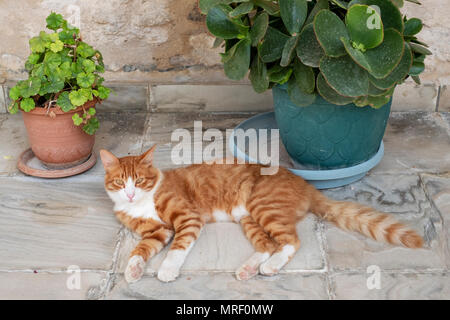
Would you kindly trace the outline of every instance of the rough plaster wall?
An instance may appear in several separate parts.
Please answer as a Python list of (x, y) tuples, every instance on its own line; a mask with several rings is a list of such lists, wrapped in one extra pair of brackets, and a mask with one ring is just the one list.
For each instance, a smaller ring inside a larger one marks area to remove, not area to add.
[[(24, 62), (29, 53), (28, 40), (45, 28), (45, 18), (51, 10), (55, 10), (67, 17), (76, 16), (76, 10), (80, 11), (82, 33), (85, 40), (93, 45), (104, 54), (107, 70), (106, 78), (110, 81), (146, 81), (162, 83), (206, 83), (221, 82), (234, 83), (224, 77), (220, 62), (219, 49), (211, 49), (213, 38), (207, 34), (203, 16), (197, 10), (197, 0), (106, 0), (102, 1), (82, 0), (0, 0), (0, 24), (2, 28), (0, 35), (0, 82), (7, 80), (16, 80), (26, 76), (23, 71)], [(440, 0), (422, 0), (423, 6), (406, 3), (404, 10), (408, 15), (422, 18), (425, 24), (421, 38), (429, 43), (434, 54), (427, 62), (427, 69), (422, 78), (424, 83), (442, 85), (448, 84), (450, 71), (450, 33), (449, 29), (450, 3)]]

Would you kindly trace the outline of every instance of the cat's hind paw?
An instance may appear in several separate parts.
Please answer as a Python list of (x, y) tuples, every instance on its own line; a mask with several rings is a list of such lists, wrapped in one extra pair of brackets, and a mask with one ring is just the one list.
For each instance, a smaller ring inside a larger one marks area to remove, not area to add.
[(134, 255), (129, 259), (125, 272), (125, 280), (129, 283), (133, 283), (137, 281), (141, 278), (144, 273), (145, 269), (145, 262), (142, 256), (138, 255)]
[(169, 282), (173, 281), (177, 278), (179, 274), (179, 270), (175, 268), (160, 268), (157, 275), (158, 279), (163, 282)]
[(241, 267), (236, 270), (236, 278), (239, 280), (248, 280), (258, 274), (258, 268), (260, 264), (267, 260), (270, 256), (269, 252), (263, 253), (259, 252), (255, 252)]

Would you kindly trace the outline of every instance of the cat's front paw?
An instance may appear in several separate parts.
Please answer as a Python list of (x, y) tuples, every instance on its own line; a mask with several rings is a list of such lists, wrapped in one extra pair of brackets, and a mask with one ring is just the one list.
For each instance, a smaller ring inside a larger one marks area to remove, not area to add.
[(137, 281), (141, 278), (144, 273), (145, 269), (145, 262), (142, 256), (138, 255), (134, 255), (136, 256), (133, 256), (129, 259), (128, 264), (125, 271), (125, 278), (128, 283), (133, 283)]
[(172, 267), (168, 267), (164, 268), (160, 268), (157, 275), (158, 279), (163, 282), (170, 282), (175, 280), (179, 275), (179, 269)]

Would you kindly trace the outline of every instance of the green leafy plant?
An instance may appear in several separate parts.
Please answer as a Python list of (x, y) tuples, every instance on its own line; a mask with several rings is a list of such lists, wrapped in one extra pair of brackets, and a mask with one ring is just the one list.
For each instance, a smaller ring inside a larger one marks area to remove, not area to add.
[(54, 32), (48, 33), (42, 30), (39, 35), (29, 40), (31, 53), (26, 62), (25, 67), (29, 75), (28, 79), (20, 81), (11, 89), (9, 95), (12, 101), (9, 107), (10, 113), (17, 113), (19, 109), (28, 112), (37, 107), (47, 108), (52, 116), (51, 107), (59, 107), (62, 111), (67, 112), (81, 107), (81, 114), (75, 113), (72, 118), (75, 125), (82, 127), (85, 132), (91, 135), (95, 133), (99, 126), (95, 108), (84, 108), (86, 102), (94, 100), (99, 103), (110, 95), (110, 89), (102, 85), (104, 78), (99, 75), (105, 71), (101, 53), (82, 40), (79, 29), (71, 26), (63, 19), (62, 15), (52, 12), (46, 19), (48, 29)]
[[(399, 9), (405, 4), (403, 0), (263, 0), (199, 0), (200, 10), (207, 15), (206, 24), (210, 32), (217, 37), (215, 46), (222, 44), (225, 50), (222, 56), (225, 74), (231, 79), (239, 80), (245, 77), (250, 69), (249, 78), (255, 91), (259, 93), (278, 85), (286, 84), (290, 98), (298, 106), (312, 105), (318, 94), (331, 103), (342, 105), (353, 103), (361, 107), (369, 105), (374, 108), (379, 108), (389, 102), (396, 86), (409, 77), (420, 83), (419, 74), (425, 70), (424, 60), (426, 56), (431, 54), (426, 44), (418, 40), (416, 36), (421, 30), (423, 25), (420, 19), (403, 17)], [(405, 0), (418, 4), (418, 0)]]

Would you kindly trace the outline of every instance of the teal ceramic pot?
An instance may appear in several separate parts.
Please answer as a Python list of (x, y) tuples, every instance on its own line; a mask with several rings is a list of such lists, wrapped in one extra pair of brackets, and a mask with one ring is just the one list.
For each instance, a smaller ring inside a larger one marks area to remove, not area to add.
[(363, 107), (358, 107), (353, 104), (342, 106), (332, 104), (317, 96), (316, 100), (312, 105), (305, 107), (299, 107), (291, 102), (285, 86), (276, 86), (272, 89), (273, 93), (275, 116), (279, 128), (282, 141), (289, 155), (297, 162), (305, 167), (317, 169), (333, 169), (349, 167), (365, 162), (374, 156), (379, 149), (386, 127), (389, 116), (392, 101), (378, 109), (374, 109), (369, 106)]

